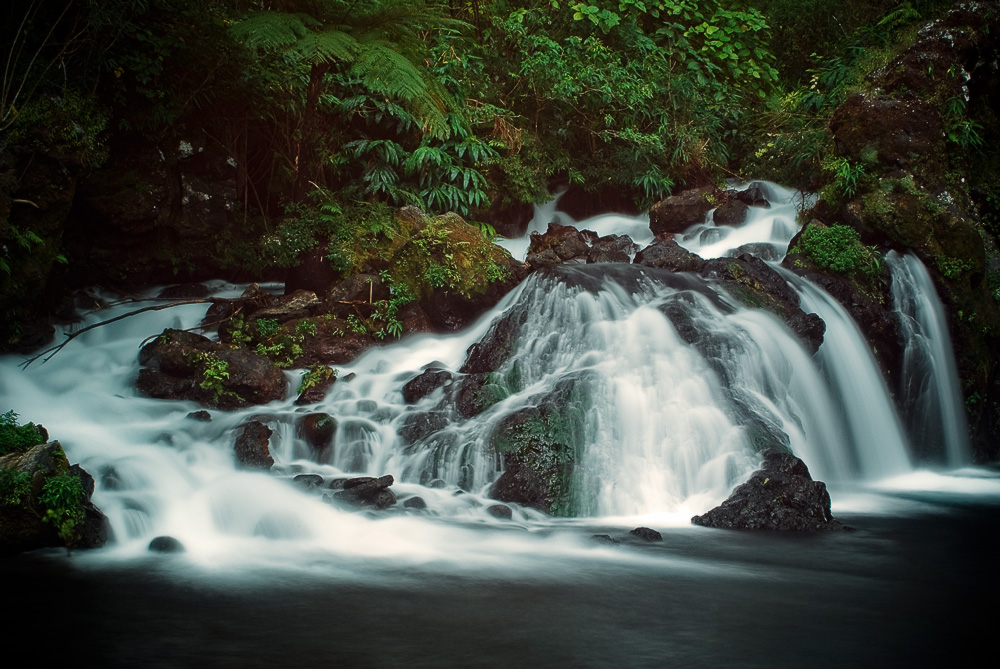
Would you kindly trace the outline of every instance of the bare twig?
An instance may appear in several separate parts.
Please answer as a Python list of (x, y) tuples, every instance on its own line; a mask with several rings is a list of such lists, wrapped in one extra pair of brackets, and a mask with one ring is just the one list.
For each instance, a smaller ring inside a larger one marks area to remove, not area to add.
[(175, 302), (144, 307), (110, 319), (89, 325), (75, 332), (66, 335), (66, 340), (35, 355), (21, 363), (20, 368), (25, 369), (31, 364), (44, 356), (43, 363), (51, 359), (71, 341), (80, 335), (90, 330), (145, 312), (156, 311), (183, 305), (205, 303), (216, 303), (229, 304), (241, 302), (241, 298), (217, 298), (212, 297), (189, 299)]

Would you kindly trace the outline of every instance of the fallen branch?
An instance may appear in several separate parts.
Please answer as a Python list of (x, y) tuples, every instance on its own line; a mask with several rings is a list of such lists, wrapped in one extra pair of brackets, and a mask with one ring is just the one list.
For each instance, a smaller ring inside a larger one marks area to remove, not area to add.
[(49, 348), (27, 359), (19, 365), (23, 369), (44, 356), (43, 363), (48, 361), (71, 341), (87, 331), (145, 312), (156, 311), (183, 305), (205, 303), (235, 303), (246, 302), (245, 298), (194, 298), (170, 303), (144, 307), (113, 318), (90, 325), (66, 335), (66, 340), (59, 344)]

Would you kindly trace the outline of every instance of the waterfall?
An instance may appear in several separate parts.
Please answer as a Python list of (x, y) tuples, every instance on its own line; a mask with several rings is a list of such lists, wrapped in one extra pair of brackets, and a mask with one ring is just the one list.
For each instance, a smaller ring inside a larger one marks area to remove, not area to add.
[(946, 318), (932, 281), (922, 262), (914, 255), (891, 251), (886, 258), (892, 277), (892, 295), (904, 342), (903, 366), (899, 391), (907, 428), (917, 453), (943, 460), (950, 468), (969, 463), (971, 451), (968, 436), (968, 430)]
[(848, 455), (857, 473), (863, 478), (879, 478), (908, 471), (911, 467), (906, 441), (900, 422), (869, 345), (857, 325), (846, 311), (834, 298), (814, 284), (786, 270), (778, 268), (800, 295), (802, 309), (818, 314), (826, 324), (824, 341), (817, 353), (818, 361), (833, 389), (835, 402), (827, 409), (839, 415), (845, 439), (850, 447)]
[[(96, 479), (95, 503), (109, 515), (117, 544), (127, 551), (142, 552), (151, 537), (169, 533), (203, 557), (224, 548), (237, 554), (259, 541), (345, 552), (440, 556), (455, 550), (454, 525), (501, 523), (487, 512), (490, 491), (505, 467), (496, 439), (512, 416), (551, 406), (549, 421), (572, 458), (570, 502), (573, 515), (596, 517), (702, 513), (719, 502), (758, 465), (761, 448), (782, 447), (803, 458), (816, 478), (832, 482), (882, 478), (910, 469), (907, 440), (867, 343), (844, 309), (816, 285), (779, 268), (800, 296), (804, 310), (818, 313), (828, 328), (819, 352), (812, 356), (781, 321), (764, 310), (745, 308), (715, 280), (627, 264), (564, 265), (532, 275), (466, 331), (447, 335), (416, 335), (372, 349), (340, 369), (340, 379), (322, 402), (305, 408), (292, 404), (300, 371), (289, 371), (289, 397), (264, 406), (229, 412), (213, 411), (211, 423), (190, 419), (197, 404), (146, 399), (136, 395), (137, 352), (142, 340), (167, 328), (194, 328), (205, 311), (196, 304), (143, 314), (97, 328), (70, 342), (52, 361), (19, 370), (15, 356), (0, 356), (0, 397), (24, 419), (42, 423)], [(946, 330), (925, 272), (914, 259), (892, 258), (897, 307), (908, 331), (907, 417), (940, 415), (950, 465), (965, 462), (957, 387), (948, 384)], [(379, 523), (327, 504), (291, 483), (298, 473), (316, 473), (328, 479), (392, 473), (400, 501), (419, 494), (429, 506), (424, 516), (397, 516)], [(503, 322), (514, 329), (503, 358), (478, 380), (490, 400), (473, 415), (458, 409), (457, 396), (475, 375), (462, 372), (471, 346), (486, 345)], [(233, 458), (234, 431), (251, 418), (269, 425), (275, 468), (269, 474), (239, 469)], [(328, 413), (338, 422), (332, 449), (318, 454), (307, 447), (295, 428), (301, 415), (313, 412)], [(403, 399), (403, 385), (432, 367), (450, 373), (452, 382), (409, 405)], [(767, 229), (766, 243), (783, 256), (789, 235), (782, 220), (763, 227), (761, 216), (788, 217), (780, 202), (744, 224)], [(648, 224), (644, 217), (603, 216), (601, 234), (617, 234)], [(122, 303), (85, 316), (84, 325), (121, 315), (135, 306)], [(515, 523), (543, 522), (541, 513), (514, 505)], [(243, 288), (218, 282), (215, 294), (236, 297)]]

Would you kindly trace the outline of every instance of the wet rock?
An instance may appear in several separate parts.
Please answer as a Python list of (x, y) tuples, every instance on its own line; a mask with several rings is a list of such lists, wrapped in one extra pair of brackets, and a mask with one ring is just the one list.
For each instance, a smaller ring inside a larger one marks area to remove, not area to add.
[(183, 545), (178, 539), (165, 535), (156, 537), (149, 542), (148, 550), (152, 552), (167, 553), (178, 553), (186, 551)]
[(490, 436), (489, 444), (501, 457), (505, 470), (490, 489), (489, 496), (500, 501), (515, 503), (555, 515), (570, 515), (573, 511), (571, 481), (577, 458), (574, 446), (579, 440), (579, 433), (586, 410), (586, 398), (576, 390), (580, 379), (570, 378), (559, 383), (553, 391), (534, 400), (535, 406), (528, 406), (506, 415), (496, 426)]
[(391, 298), (391, 293), (388, 287), (377, 274), (370, 274), (363, 273), (350, 276), (336, 284), (326, 293), (325, 300), (334, 310), (337, 304), (366, 303), (370, 304), (380, 300), (386, 300)]
[(320, 304), (320, 300), (314, 292), (300, 289), (283, 296), (274, 304), (257, 310), (253, 315), (253, 321), (265, 318), (275, 320), (282, 323), (292, 320), (305, 318), (313, 313)]
[(650, 228), (654, 235), (679, 233), (694, 225), (704, 222), (707, 214), (715, 206), (716, 196), (716, 189), (712, 186), (687, 190), (677, 195), (668, 197), (653, 206), (650, 211)]
[(629, 534), (649, 542), (663, 541), (662, 534), (657, 531), (647, 527), (639, 527), (630, 531)]
[(509, 357), (514, 349), (514, 345), (527, 318), (527, 310), (515, 307), (506, 313), (493, 323), (483, 338), (468, 349), (466, 360), (460, 371), (464, 373), (484, 373), (497, 371)]
[(202, 422), (211, 422), (212, 418), (211, 413), (204, 410), (199, 411), (191, 412), (187, 414), (186, 418), (197, 421)]
[(784, 321), (811, 353), (815, 353), (823, 341), (826, 325), (816, 314), (807, 314), (801, 309), (798, 295), (774, 269), (758, 258), (745, 255), (737, 258), (722, 258), (706, 261), (699, 273), (703, 276), (723, 280), (728, 292), (741, 303), (748, 307), (768, 310)]
[(678, 272), (697, 272), (704, 268), (705, 260), (681, 247), (672, 235), (659, 236), (648, 246), (637, 253), (634, 259), (635, 264)]
[(315, 474), (300, 474), (293, 477), (293, 482), (298, 486), (309, 491), (323, 486), (324, 480), (322, 476)]
[(423, 510), (427, 508), (427, 504), (423, 498), (418, 496), (414, 496), (406, 499), (403, 503), (404, 508), (418, 510)]
[(206, 406), (230, 409), (265, 403), (284, 398), (288, 383), (283, 373), (268, 359), (244, 349), (230, 349), (199, 335), (177, 330), (167, 329), (139, 352), (139, 362), (147, 366), (140, 371), (136, 384), (141, 395), (163, 399), (177, 399), (194, 400)]
[(296, 422), (296, 435), (305, 441), (313, 450), (318, 461), (329, 461), (329, 454), (332, 449), (338, 426), (337, 421), (327, 413), (312, 413), (301, 416)]
[(607, 262), (620, 262), (627, 263), (631, 262), (631, 257), (640, 249), (627, 235), (608, 235), (594, 241), (587, 255), (587, 264)]
[(242, 425), (237, 435), (234, 448), (237, 463), (243, 467), (259, 469), (270, 469), (274, 463), (269, 451), (269, 440), (272, 434), (272, 430), (261, 422), (256, 420), (250, 420)]
[(824, 483), (812, 480), (805, 463), (793, 455), (773, 449), (765, 452), (761, 469), (753, 473), (748, 481), (737, 487), (723, 504), (702, 515), (693, 517), (692, 524), (725, 529), (763, 529), (789, 531), (838, 530), (846, 527), (832, 516), (830, 498)]
[(941, 118), (932, 106), (911, 93), (895, 97), (876, 91), (854, 93), (835, 113), (829, 124), (839, 155), (860, 156), (874, 152), (881, 164), (891, 168), (927, 170), (920, 157), (945, 152), (944, 129)]
[(590, 538), (598, 543), (614, 545), (619, 545), (621, 542), (607, 534), (595, 534)]
[(337, 380), (335, 370), (327, 368), (329, 371), (323, 373), (323, 377), (318, 381), (303, 390), (294, 402), (295, 405), (300, 406), (319, 403), (326, 397), (330, 390)]
[(495, 518), (507, 520), (512, 519), (512, 510), (509, 506), (502, 504), (493, 504), (486, 508), (487, 513)]
[(747, 204), (737, 199), (733, 199), (718, 207), (713, 214), (713, 220), (716, 225), (735, 227), (741, 224), (745, 221), (747, 214), (749, 208)]
[[(56, 440), (36, 445), (22, 452), (14, 452), (0, 457), (0, 471), (6, 471), (8, 476), (20, 476), (22, 485), (3, 492), (13, 498), (3, 500), (0, 516), (0, 554), (8, 554), (48, 547), (95, 548), (105, 544), (110, 532), (107, 517), (90, 501), (95, 486), (93, 477), (77, 465), (70, 465), (61, 444)], [(78, 480), (83, 493), (81, 501), (83, 520), (60, 538), (54, 523), (45, 523), (41, 498), (46, 484), (55, 477), (72, 477)]]
[(759, 182), (753, 182), (744, 190), (735, 192), (731, 198), (750, 206), (766, 208), (770, 207), (767, 188)]
[(530, 244), (525, 262), (533, 269), (569, 261), (577, 261), (584, 260), (589, 252), (588, 236), (581, 231), (574, 227), (561, 225), (552, 221), (544, 234), (533, 232), (530, 237)]
[(361, 477), (350, 479), (344, 482), (342, 491), (338, 492), (334, 495), (335, 501), (362, 508), (373, 508), (381, 510), (394, 506), (396, 502), (395, 494), (388, 488), (393, 484), (394, 480), (390, 474), (378, 478), (370, 477)]
[(467, 374), (458, 381), (458, 389), (455, 395), (454, 405), (459, 415), (466, 419), (478, 415), (503, 398), (507, 395), (503, 387), (492, 381), (494, 374), (480, 373), (478, 374)]
[(406, 383), (402, 389), (403, 400), (407, 404), (414, 404), (428, 395), (437, 389), (445, 385), (452, 380), (453, 376), (451, 373), (445, 370), (431, 368), (426, 370)]
[(496, 264), (504, 270), (503, 278), (493, 281), (480, 277), (479, 281), (481, 285), (465, 294), (461, 291), (442, 288), (435, 289), (427, 298), (421, 300), (419, 304), (423, 314), (430, 322), (435, 330), (441, 332), (453, 332), (466, 327), (495, 306), (502, 298), (522, 281), (527, 273), (527, 268), (521, 263), (512, 259), (504, 250), (502, 255), (494, 253)]
[(445, 428), (448, 424), (448, 420), (441, 412), (415, 412), (408, 415), (403, 421), (401, 426), (397, 429), (397, 433), (405, 444), (412, 444), (425, 438)]

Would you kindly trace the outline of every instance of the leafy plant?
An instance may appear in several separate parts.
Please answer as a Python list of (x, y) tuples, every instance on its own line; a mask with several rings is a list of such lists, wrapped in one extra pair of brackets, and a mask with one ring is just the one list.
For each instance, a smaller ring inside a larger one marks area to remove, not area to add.
[(315, 364), (308, 369), (302, 372), (300, 384), (297, 391), (300, 395), (310, 389), (328, 381), (332, 378), (336, 378), (338, 374), (338, 370), (321, 364)]
[(31, 478), (29, 472), (21, 472), (11, 469), (0, 470), (0, 505), (7, 506), (16, 506), (27, 500), (31, 492)]
[(835, 225), (828, 227), (809, 225), (802, 231), (792, 252), (803, 254), (818, 266), (844, 274), (862, 274), (870, 277), (878, 274), (881, 270), (880, 257), (873, 249), (862, 244), (859, 233), (851, 227), (843, 225)]
[(84, 502), (86, 501), (86, 494), (79, 477), (68, 474), (50, 476), (43, 486), (41, 494), (39, 499), (45, 509), (43, 520), (53, 525), (59, 537), (68, 546), (75, 542), (80, 537), (78, 531), (85, 518)]
[(226, 389), (225, 384), (229, 379), (228, 362), (219, 358), (212, 353), (204, 352), (191, 353), (191, 359), (198, 367), (200, 379), (198, 383), (200, 388), (210, 391), (212, 395), (212, 402), (217, 404), (223, 395), (229, 395), (238, 396), (234, 392)]
[(32, 423), (18, 424), (18, 414), (11, 410), (0, 416), (0, 455), (6, 455), (12, 453), (25, 451), (36, 445), (44, 443), (45, 439), (44, 434)]

